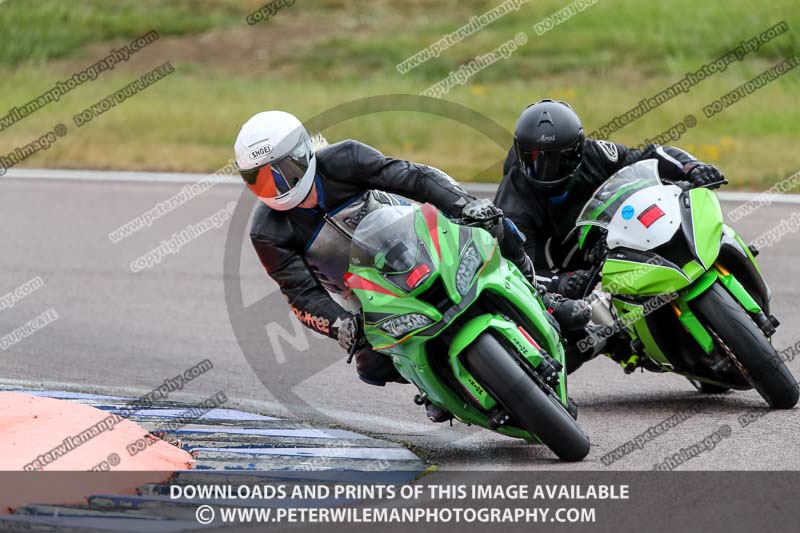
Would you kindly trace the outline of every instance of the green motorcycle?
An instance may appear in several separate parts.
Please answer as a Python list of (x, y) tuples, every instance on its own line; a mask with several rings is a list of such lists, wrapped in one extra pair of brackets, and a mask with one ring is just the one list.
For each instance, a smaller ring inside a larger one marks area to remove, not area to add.
[[(717, 196), (710, 190), (661, 183), (656, 161), (645, 160), (620, 170), (598, 189), (578, 217), (579, 247), (587, 247), (588, 235), (604, 239), (608, 250), (595, 272), (602, 280), (602, 291), (609, 294), (615, 322), (605, 328), (607, 337), (622, 326), (633, 338), (634, 356), (623, 364), (628, 372), (640, 367), (650, 370), (674, 372), (686, 377), (699, 389), (708, 393), (719, 393), (731, 389), (754, 389), (774, 408), (785, 409), (793, 407), (798, 401), (798, 384), (769, 340), (780, 323), (769, 311), (771, 294), (755, 259), (758, 249), (747, 246), (731, 227), (725, 225)], [(583, 341), (592, 346), (600, 339), (588, 338)]]
[(486, 229), (461, 225), (447, 219), (430, 204), (419, 206), (389, 206), (373, 211), (361, 220), (352, 238), (350, 267), (344, 282), (361, 303), (366, 335), (371, 347), (390, 356), (401, 375), (420, 390), (414, 401), (421, 405), (429, 401), (446, 410), (463, 423), (481, 426), (501, 434), (547, 445), (562, 461), (579, 461), (589, 453), (589, 439), (576, 423), (577, 410), (568, 397), (562, 341), (538, 294), (513, 264), (502, 258), (497, 242)]

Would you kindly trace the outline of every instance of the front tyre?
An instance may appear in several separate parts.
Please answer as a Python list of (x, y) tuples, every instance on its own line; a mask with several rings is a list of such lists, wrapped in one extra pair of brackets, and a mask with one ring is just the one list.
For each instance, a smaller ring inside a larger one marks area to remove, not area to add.
[(564, 406), (553, 396), (546, 394), (497, 340), (490, 334), (485, 332), (478, 337), (466, 351), (465, 362), (472, 374), (481, 385), (485, 387), (500, 404), (511, 412), (524, 429), (535, 435), (563, 461), (580, 461), (588, 454), (590, 447), (589, 439), (580, 428)]
[(799, 394), (797, 382), (767, 338), (737, 301), (719, 283), (715, 283), (705, 292), (696, 298), (692, 303), (712, 331), (712, 336), (718, 336), (717, 341), (737, 366), (744, 371), (748, 380), (771, 407), (778, 409), (790, 409), (797, 403)]

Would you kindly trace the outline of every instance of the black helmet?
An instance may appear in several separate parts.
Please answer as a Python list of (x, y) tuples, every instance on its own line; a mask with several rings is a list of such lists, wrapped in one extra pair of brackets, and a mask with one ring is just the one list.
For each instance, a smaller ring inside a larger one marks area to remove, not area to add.
[(544, 99), (527, 107), (522, 113), (516, 124), (514, 138), (514, 142), (517, 158), (521, 169), (537, 189), (556, 194), (563, 192), (569, 180), (574, 174), (582, 161), (584, 138), (584, 131), (579, 118), (570, 105), (564, 102)]

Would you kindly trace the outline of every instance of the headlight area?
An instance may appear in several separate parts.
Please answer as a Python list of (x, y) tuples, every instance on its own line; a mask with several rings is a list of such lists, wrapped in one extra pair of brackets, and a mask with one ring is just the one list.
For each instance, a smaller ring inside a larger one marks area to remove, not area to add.
[(379, 325), (380, 329), (396, 339), (401, 338), (413, 331), (431, 324), (433, 321), (426, 316), (418, 313), (411, 313), (390, 318)]
[(466, 294), (479, 268), (481, 267), (483, 260), (478, 250), (474, 244), (471, 244), (465, 251), (459, 263), (456, 273), (456, 286), (459, 294), (464, 295)]

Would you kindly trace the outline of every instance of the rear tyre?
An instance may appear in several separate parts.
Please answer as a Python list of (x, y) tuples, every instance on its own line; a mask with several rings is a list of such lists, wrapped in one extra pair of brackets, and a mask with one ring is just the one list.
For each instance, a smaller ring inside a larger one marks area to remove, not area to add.
[(554, 395), (548, 395), (539, 386), (519, 365), (512, 355), (489, 333), (483, 333), (466, 351), (465, 362), (472, 374), (481, 385), (485, 387), (500, 404), (511, 412), (524, 429), (535, 435), (563, 461), (580, 461), (589, 453), (590, 441), (563, 405)]
[(723, 343), (722, 349), (728, 348), (734, 362), (746, 372), (748, 380), (771, 407), (778, 409), (789, 409), (796, 405), (800, 394), (797, 382), (767, 338), (737, 301), (717, 282), (691, 303)]

